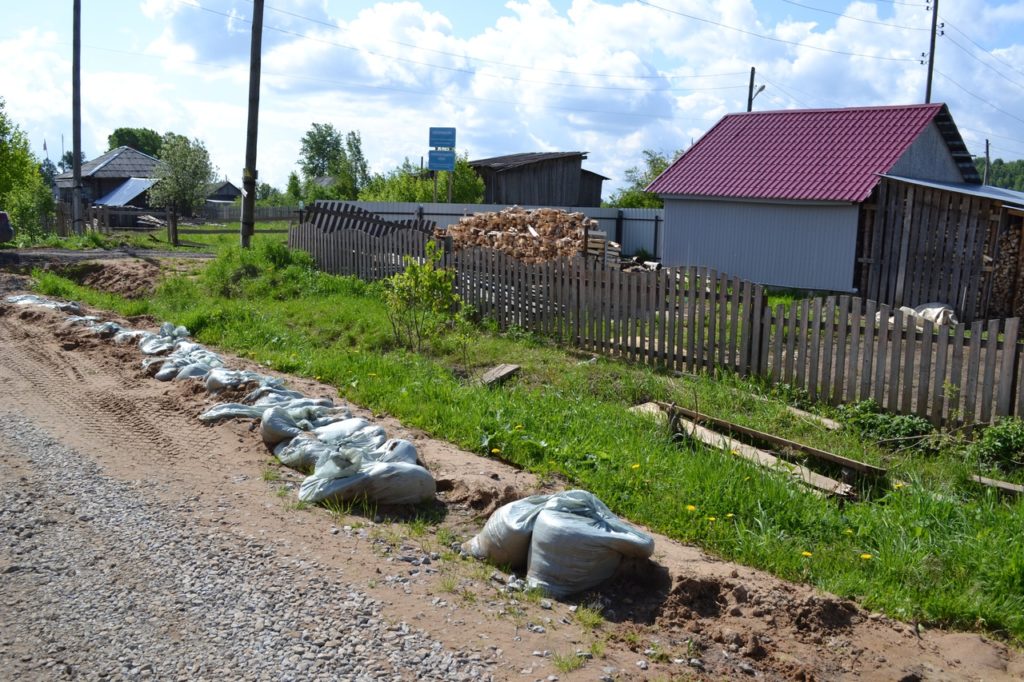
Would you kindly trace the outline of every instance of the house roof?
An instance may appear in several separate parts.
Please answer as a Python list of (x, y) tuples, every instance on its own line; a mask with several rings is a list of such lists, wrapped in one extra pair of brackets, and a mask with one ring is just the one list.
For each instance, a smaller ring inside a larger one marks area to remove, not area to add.
[(888, 172), (926, 128), (934, 121), (967, 183), (981, 181), (946, 105), (940, 103), (919, 105), (757, 112), (726, 115), (646, 189), (664, 195), (706, 196), (755, 199), (861, 202), (867, 199), (881, 174)]
[[(129, 147), (123, 146), (107, 152), (92, 160), (83, 163), (81, 167), (81, 177), (86, 178), (142, 178), (155, 176), (155, 168), (161, 162), (155, 158)], [(73, 181), (73, 171), (67, 171), (56, 176), (58, 181), (64, 181), (63, 185)]]
[(105, 196), (94, 202), (95, 205), (118, 206), (122, 206), (129, 205), (133, 200), (146, 191), (156, 183), (156, 179), (146, 178), (134, 178), (129, 179)]
[(241, 190), (231, 182), (227, 180), (211, 183), (207, 185), (206, 190), (207, 195), (218, 193), (222, 189), (229, 187), (234, 193), (241, 194)]
[(501, 172), (540, 162), (569, 158), (586, 159), (589, 152), (534, 152), (530, 153), (519, 153), (470, 161), (469, 166), (476, 168), (488, 168), (497, 172)]

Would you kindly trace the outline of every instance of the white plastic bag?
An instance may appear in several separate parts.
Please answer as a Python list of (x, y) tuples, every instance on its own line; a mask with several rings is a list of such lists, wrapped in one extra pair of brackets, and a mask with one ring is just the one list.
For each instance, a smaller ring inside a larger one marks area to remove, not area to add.
[(314, 438), (299, 436), (287, 441), (283, 441), (274, 448), (274, 454), (282, 464), (290, 468), (307, 472), (314, 469), (320, 460), (329, 456), (335, 452), (334, 448)]
[(340, 441), (349, 438), (358, 431), (370, 425), (369, 421), (362, 418), (356, 417), (343, 420), (314, 430), (314, 432), (319, 439), (325, 442)]
[(303, 431), (284, 409), (276, 407), (269, 407), (262, 413), (260, 429), (261, 436), (265, 443), (272, 446), (300, 435)]
[(417, 465), (400, 462), (371, 462), (364, 465), (360, 471), (369, 477), (366, 492), (368, 498), (383, 504), (416, 504), (433, 498), (436, 492), (436, 482), (426, 469)]
[(411, 442), (401, 439), (390, 439), (376, 449), (368, 453), (365, 458), (369, 460), (384, 462), (402, 462), (410, 464), (416, 464), (418, 460), (418, 453), (415, 447)]

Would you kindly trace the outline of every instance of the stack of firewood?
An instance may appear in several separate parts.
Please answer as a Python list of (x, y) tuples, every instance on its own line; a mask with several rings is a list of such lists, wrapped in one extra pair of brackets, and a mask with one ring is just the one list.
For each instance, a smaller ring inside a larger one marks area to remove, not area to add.
[(501, 251), (517, 259), (530, 263), (537, 263), (564, 257), (571, 257), (585, 250), (585, 239), (587, 231), (595, 231), (598, 223), (577, 212), (571, 213), (557, 209), (545, 208), (528, 210), (515, 206), (498, 212), (482, 213), (464, 217), (457, 223), (438, 235), (451, 237), (456, 249), (465, 249), (475, 247), (486, 247)]

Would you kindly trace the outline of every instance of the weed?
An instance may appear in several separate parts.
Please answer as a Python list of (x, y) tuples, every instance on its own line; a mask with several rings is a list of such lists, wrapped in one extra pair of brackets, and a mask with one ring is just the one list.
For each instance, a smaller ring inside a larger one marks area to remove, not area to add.
[(984, 429), (980, 436), (970, 447), (970, 453), (984, 464), (1011, 469), (1024, 466), (1024, 420), (1014, 417), (1002, 418), (994, 424)]
[(427, 522), (421, 517), (417, 517), (408, 522), (407, 527), (407, 532), (410, 538), (423, 538), (427, 533)]
[(261, 473), (262, 480), (269, 482), (277, 481), (281, 479), (281, 474), (276, 468), (264, 467)]
[(296, 499), (288, 504), (286, 508), (292, 511), (302, 511), (310, 508), (311, 505), (307, 502), (300, 500)]
[(446, 527), (438, 527), (436, 531), (436, 538), (438, 543), (447, 550), (457, 541), (457, 537), (452, 530)]
[(604, 640), (596, 640), (591, 643), (589, 648), (589, 652), (596, 658), (604, 658), (606, 651), (606, 646)]
[(276, 491), (277, 496), (282, 498), (286, 497), (291, 493), (290, 489), (286, 486), (280, 486)]
[(564, 654), (556, 653), (552, 653), (551, 657), (551, 661), (556, 670), (563, 674), (567, 674), (583, 667), (585, 663), (585, 659), (574, 652)]
[(477, 603), (477, 595), (467, 587), (468, 588), (464, 588), (458, 593), (463, 602), (468, 605), (472, 605)]
[(452, 574), (445, 574), (441, 576), (439, 583), (439, 588), (442, 592), (449, 593), (455, 593), (457, 590), (459, 585), (459, 581), (458, 577)]
[(598, 606), (584, 605), (582, 604), (577, 607), (574, 617), (577, 623), (585, 630), (590, 631), (600, 628), (604, 624), (604, 619)]

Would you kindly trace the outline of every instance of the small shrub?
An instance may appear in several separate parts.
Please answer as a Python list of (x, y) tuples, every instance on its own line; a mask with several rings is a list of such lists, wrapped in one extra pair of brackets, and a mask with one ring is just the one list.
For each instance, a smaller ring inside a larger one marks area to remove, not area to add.
[(933, 435), (934, 429), (930, 422), (916, 415), (900, 415), (884, 412), (875, 401), (871, 399), (840, 407), (838, 411), (840, 418), (859, 432), (864, 437), (895, 448), (910, 446), (925, 450), (933, 449), (934, 445), (929, 436)]
[(387, 282), (385, 296), (388, 318), (391, 324), (396, 343), (417, 352), (421, 351), (425, 341), (438, 337), (444, 332), (455, 327), (462, 302), (454, 290), (454, 272), (439, 267), (444, 252), (432, 241), (427, 243), (426, 257), (422, 263), (408, 256), (404, 257), (405, 271), (390, 278)]
[(991, 426), (985, 428), (980, 437), (970, 447), (970, 451), (980, 462), (1005, 468), (1016, 468), (1024, 466), (1024, 420), (1014, 417), (1001, 419)]

